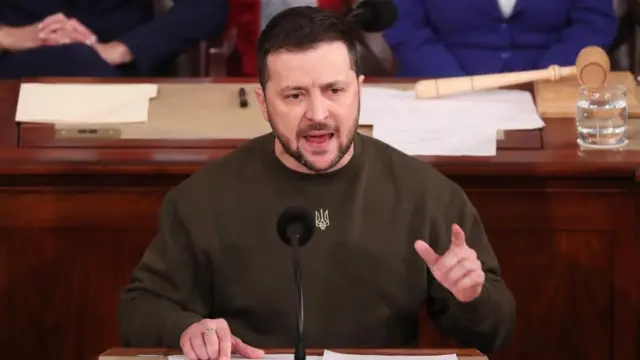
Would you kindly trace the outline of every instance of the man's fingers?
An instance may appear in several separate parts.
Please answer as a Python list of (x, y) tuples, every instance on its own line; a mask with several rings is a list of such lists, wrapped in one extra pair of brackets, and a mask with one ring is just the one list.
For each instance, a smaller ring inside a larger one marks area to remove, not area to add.
[(424, 240), (418, 240), (414, 243), (414, 247), (423, 260), (425, 261), (430, 268), (434, 266), (439, 261), (440, 257)]
[(471, 260), (460, 258), (456, 264), (451, 267), (443, 274), (442, 278), (442, 282), (444, 286), (451, 289), (465, 276), (475, 268)]
[(241, 340), (234, 336), (232, 337), (233, 352), (245, 358), (252, 359), (260, 359), (264, 357), (265, 353), (263, 350), (253, 347), (242, 342)]
[(231, 343), (231, 333), (229, 327), (225, 325), (226, 326), (219, 326), (216, 331), (218, 335), (219, 345), (219, 355), (218, 359), (223, 360), (229, 360), (231, 357), (232, 344)]
[(466, 247), (466, 238), (464, 232), (457, 224), (453, 224), (452, 227), (452, 235), (451, 242), (452, 246), (461, 247)]
[(470, 270), (461, 277), (456, 282), (452, 284), (452, 291), (458, 292), (466, 290), (484, 284), (485, 279), (485, 275), (483, 271), (475, 268)]
[(200, 333), (197, 333), (192, 335), (190, 339), (191, 345), (196, 356), (196, 359), (205, 360), (209, 359), (209, 357), (205, 343), (204, 334)]
[(190, 360), (198, 360), (199, 358), (193, 349), (193, 347), (191, 343), (189, 338), (184, 344), (181, 344), (183, 354)]
[(206, 352), (208, 356), (207, 359), (217, 359), (219, 352), (219, 344), (218, 335), (215, 333), (218, 331), (204, 331), (204, 337)]

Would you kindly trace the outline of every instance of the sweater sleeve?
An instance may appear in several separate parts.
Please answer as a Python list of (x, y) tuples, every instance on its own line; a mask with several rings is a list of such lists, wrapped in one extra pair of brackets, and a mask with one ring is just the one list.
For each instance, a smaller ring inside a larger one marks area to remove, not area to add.
[(200, 40), (204, 40), (223, 30), (226, 23), (228, 7), (228, 1), (222, 0), (176, 0), (174, 5), (165, 13), (160, 15), (152, 21), (128, 32), (118, 40), (127, 46), (133, 55), (135, 65), (143, 73), (148, 73), (171, 57), (176, 56), (185, 51), (190, 46)]
[(461, 189), (457, 187), (446, 211), (445, 223), (441, 228), (444, 235), (439, 237), (440, 241), (436, 243), (434, 249), (437, 253), (442, 254), (449, 248), (451, 239), (451, 225), (456, 222), (463, 230), (466, 236), (467, 245), (475, 250), (485, 273), (485, 283), (480, 296), (471, 302), (465, 303), (458, 301), (451, 292), (438, 283), (429, 271), (428, 276), (429, 297), (427, 301), (428, 313), (440, 331), (456, 341), (460, 346), (474, 348), (479, 350), (486, 354), (496, 351), (506, 345), (512, 335), (515, 325), (515, 299), (501, 278), (499, 264), (486, 235), (479, 217), (475, 209)]
[(164, 200), (160, 214), (158, 233), (133, 271), (131, 283), (124, 290), (120, 300), (119, 315), (119, 329), (123, 345), (129, 347), (147, 347), (180, 348), (179, 339), (186, 328), (210, 314), (212, 294), (211, 281), (208, 272), (197, 267), (204, 262), (192, 244), (187, 230), (182, 221), (171, 191)]
[(572, 3), (566, 28), (562, 32), (559, 41), (551, 46), (541, 58), (538, 65), (541, 69), (553, 65), (567, 66), (575, 64), (577, 56), (582, 49), (588, 46), (595, 45), (600, 47), (607, 51), (612, 44), (615, 38), (617, 30), (617, 20), (612, 3), (609, 1), (595, 0), (574, 0)]
[(433, 32), (428, 19), (425, 0), (394, 0), (398, 11), (398, 16), (393, 26), (382, 34), (392, 51), (401, 76), (434, 78), (462, 76), (466, 75), (455, 58)]

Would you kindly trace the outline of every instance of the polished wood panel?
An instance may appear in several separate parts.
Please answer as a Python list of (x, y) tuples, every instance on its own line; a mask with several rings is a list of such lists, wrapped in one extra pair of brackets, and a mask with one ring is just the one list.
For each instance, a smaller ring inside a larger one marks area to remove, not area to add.
[[(528, 360), (563, 358), (627, 360), (638, 358), (638, 298), (636, 293), (639, 249), (637, 238), (640, 221), (638, 189), (640, 152), (631, 150), (611, 151), (582, 151), (575, 145), (575, 123), (570, 119), (554, 119), (541, 131), (529, 133), (539, 136), (541, 148), (502, 148), (495, 157), (421, 157), (462, 186), (479, 211), (502, 266), (504, 278), (516, 297), (518, 317), (516, 333), (510, 345), (490, 358)], [(0, 149), (0, 306), (8, 325), (0, 329), (0, 338), (7, 342), (8, 358), (34, 358), (45, 354), (54, 359), (87, 359), (119, 344), (116, 315), (119, 292), (128, 281), (130, 272), (154, 234), (159, 204), (166, 191), (206, 163), (221, 158), (241, 142), (185, 142), (180, 146), (139, 147), (113, 146), (97, 143), (55, 145), (36, 133), (48, 130), (38, 125), (24, 125), (11, 148)], [(0, 83), (0, 130), (14, 115), (17, 86)], [(450, 340), (442, 338), (425, 318), (420, 345), (428, 348), (455, 346)]]
[[(387, 356), (426, 356), (450, 354), (456, 354), (462, 360), (487, 360), (485, 355), (473, 349), (447, 348), (438, 349), (431, 348), (427, 349), (327, 349), (335, 352), (347, 354)], [(100, 355), (103, 356), (115, 357), (124, 356), (137, 356), (145, 357), (157, 355), (166, 356), (179, 354), (179, 352), (173, 349), (153, 348), (111, 348)], [(265, 349), (265, 354), (294, 354), (293, 349)], [(307, 349), (306, 354), (310, 356), (318, 356), (323, 354), (324, 349)]]
[(17, 103), (19, 85), (19, 81), (0, 81), (0, 149), (7, 148), (15, 148), (19, 142), (18, 131), (18, 126), (14, 120)]

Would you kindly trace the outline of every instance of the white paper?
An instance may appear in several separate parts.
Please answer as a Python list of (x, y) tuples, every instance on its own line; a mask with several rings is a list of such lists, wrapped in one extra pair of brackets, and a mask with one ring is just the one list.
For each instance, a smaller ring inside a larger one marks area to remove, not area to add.
[(26, 83), (21, 85), (16, 114), (16, 122), (29, 122), (67, 124), (106, 124), (129, 123), (143, 123), (148, 120), (149, 100), (157, 96), (158, 84), (70, 84), (66, 83), (60, 84)]
[(465, 129), (454, 129), (443, 127), (418, 126), (402, 123), (391, 124), (387, 123), (381, 123), (373, 126), (373, 137), (378, 139), (409, 155), (415, 156), (419, 155), (428, 156), (495, 156), (497, 151), (497, 131), (491, 128), (472, 131)]
[(431, 123), (446, 123), (451, 125), (480, 127), (481, 126), (492, 126), (497, 129), (504, 130), (525, 130), (536, 129), (544, 127), (544, 123), (538, 114), (532, 96), (529, 91), (513, 90), (497, 90), (483, 91), (431, 99), (416, 99), (414, 91), (399, 90), (374, 86), (370, 86), (363, 89), (362, 94), (360, 119), (362, 124), (371, 125), (381, 122), (404, 120), (411, 121), (427, 121)]
[[(270, 360), (293, 360), (294, 356), (293, 354), (267, 354), (261, 359)], [(168, 360), (187, 360), (188, 358), (183, 355), (171, 355), (167, 356)], [(306, 360), (322, 360), (323, 356), (306, 356)], [(232, 354), (232, 359), (247, 359), (238, 355)]]
[(511, 90), (501, 90), (477, 92), (462, 95), (431, 99), (417, 99), (414, 92), (371, 86), (363, 89), (360, 123), (373, 126), (373, 137), (378, 139), (410, 155), (457, 156), (492, 156), (496, 155), (497, 139), (497, 132), (503, 130), (525, 130), (541, 128), (545, 125), (538, 114), (530, 93), (525, 91)]
[(334, 351), (325, 350), (323, 360), (458, 360), (457, 354), (429, 355), (412, 355), (408, 356), (404, 355), (371, 355), (349, 354), (345, 354), (333, 352)]

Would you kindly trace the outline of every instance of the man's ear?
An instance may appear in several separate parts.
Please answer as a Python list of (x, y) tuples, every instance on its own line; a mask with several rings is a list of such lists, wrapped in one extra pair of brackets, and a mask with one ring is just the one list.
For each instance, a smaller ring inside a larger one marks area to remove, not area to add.
[(363, 83), (364, 83), (365, 77), (364, 75), (360, 75), (358, 78), (358, 82), (360, 87), (362, 87)]
[(264, 118), (264, 119), (268, 121), (268, 117), (266, 101), (265, 95), (263, 89), (260, 87), (256, 87), (254, 90), (255, 95), (259, 105)]

